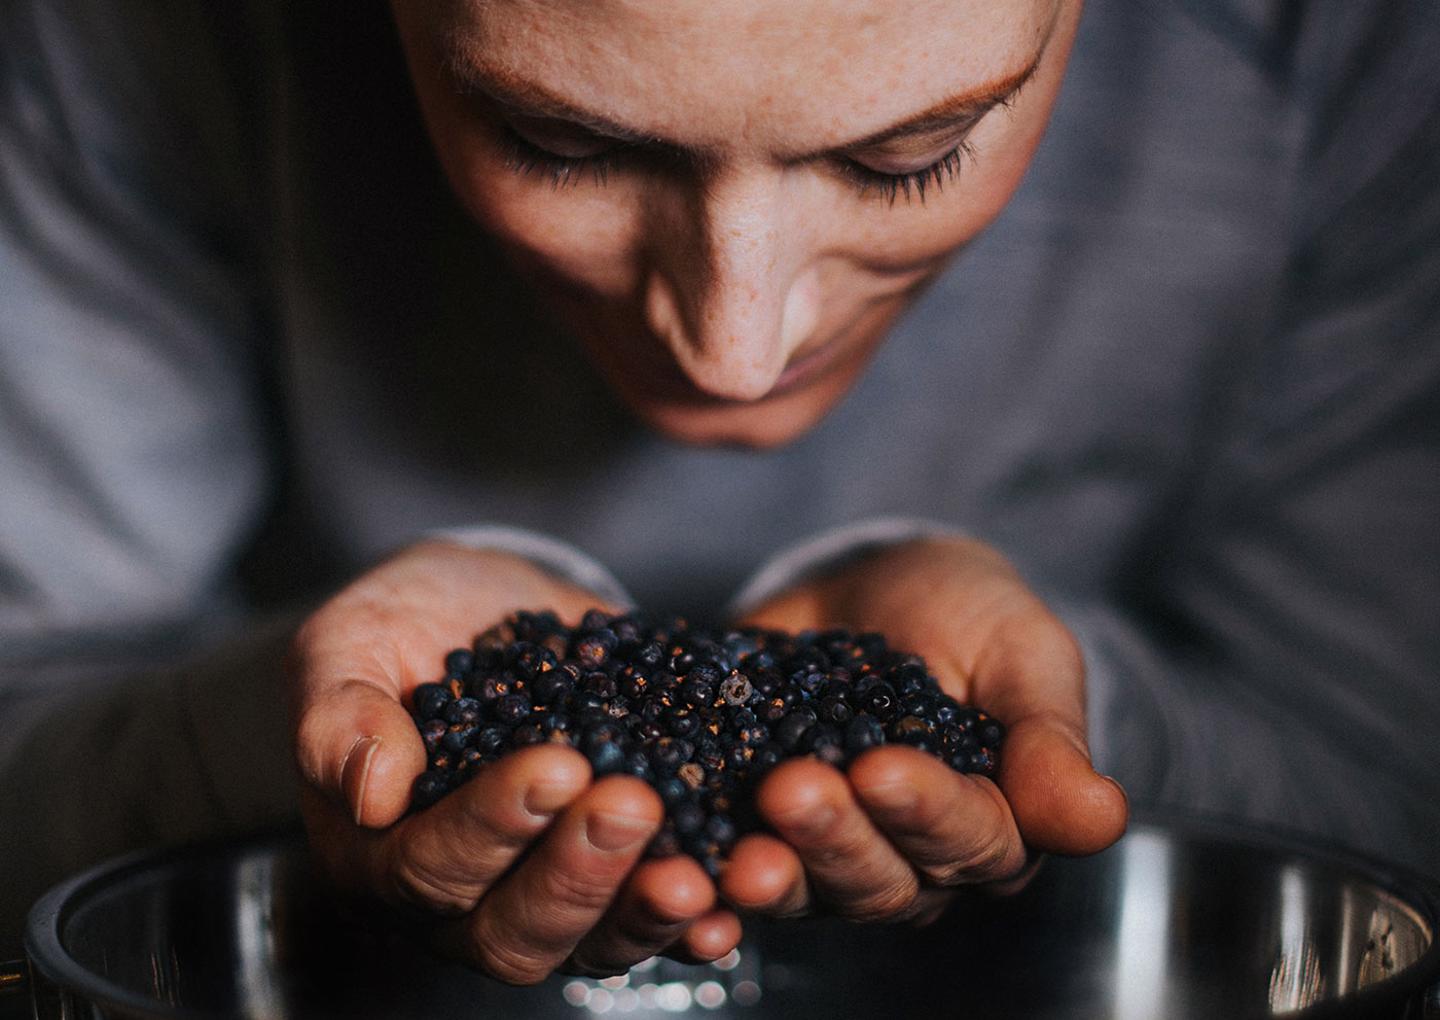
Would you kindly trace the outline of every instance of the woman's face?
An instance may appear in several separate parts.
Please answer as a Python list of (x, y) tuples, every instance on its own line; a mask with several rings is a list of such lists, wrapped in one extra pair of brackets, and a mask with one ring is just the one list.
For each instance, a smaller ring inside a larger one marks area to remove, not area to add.
[(953, 253), (996, 217), (1023, 175), (1053, 106), (1080, 11), (1080, 0), (723, 0), (393, 0), (427, 126), (452, 186), (474, 217), (496, 236), (563, 319), (625, 402), (653, 427), (685, 441), (765, 446), (786, 442), (812, 426), (850, 387), (898, 314)]

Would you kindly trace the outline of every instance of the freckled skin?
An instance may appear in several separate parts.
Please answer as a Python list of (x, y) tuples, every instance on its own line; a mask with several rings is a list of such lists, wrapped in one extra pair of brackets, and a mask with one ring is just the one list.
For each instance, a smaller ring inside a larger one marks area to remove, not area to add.
[[(1080, 0), (918, 0), (879, 8), (869, 0), (731, 0), (723, 5), (674, 0), (497, 0), (440, 7), (417, 0), (392, 0), (424, 116), (451, 185), (476, 220), (494, 234), (584, 347), (621, 398), (650, 426), (684, 441), (765, 447), (790, 441), (813, 425), (851, 386), (897, 316), (954, 253), (996, 217), (1023, 176), (1053, 107), (1080, 13)], [(515, 80), (535, 83), (572, 104), (681, 147), (683, 160), (618, 162), (600, 183), (583, 170), (559, 188), (540, 173), (516, 173), (500, 113), (462, 92), (444, 69), (453, 61), (479, 61)], [(839, 171), (833, 149), (905, 121), (944, 99), (1016, 73), (1039, 55), (1037, 71), (1010, 105), (990, 111), (972, 130), (958, 177), (928, 189), (924, 202), (900, 194), (892, 204)]]

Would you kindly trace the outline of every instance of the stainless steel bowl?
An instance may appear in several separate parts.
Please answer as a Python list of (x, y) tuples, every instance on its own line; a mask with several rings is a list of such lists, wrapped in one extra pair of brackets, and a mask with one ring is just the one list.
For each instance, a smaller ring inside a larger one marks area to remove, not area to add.
[(1027, 890), (1011, 899), (967, 898), (930, 928), (857, 926), (828, 920), (754, 925), (738, 956), (705, 968), (652, 961), (623, 977), (601, 982), (557, 977), (535, 988), (513, 989), (427, 955), (410, 935), (347, 917), (328, 902), (295, 838), (132, 859), (94, 870), (54, 889), (33, 909), (27, 933), (37, 1017), (211, 1017), (560, 1018), (586, 1020), (593, 1015), (744, 1017), (1069, 1017), (1158, 1018), (1275, 1016), (1440, 1016), (1438, 990), (1426, 991), (1440, 969), (1440, 893), (1434, 883), (1365, 862), (1311, 850), (1246, 831), (1149, 822), (1135, 825), (1117, 847), (1087, 860), (1050, 860)]

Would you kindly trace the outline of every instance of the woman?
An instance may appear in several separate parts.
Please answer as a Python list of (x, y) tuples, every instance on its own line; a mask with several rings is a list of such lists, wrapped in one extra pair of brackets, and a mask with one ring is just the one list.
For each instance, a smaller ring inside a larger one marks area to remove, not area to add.
[[(713, 959), (739, 938), (735, 909), (925, 918), (955, 884), (1015, 881), (1031, 852), (1091, 853), (1123, 831), (1125, 795), (1091, 768), (1087, 744), (1144, 801), (1282, 822), (1435, 869), (1435, 705), (1422, 679), (1435, 664), (1435, 431), (1437, 202), (1432, 8), (1399, 3), (1360, 15), (1286, 5), (1284, 15), (1225, 9), (966, 0), (885, 8), (839, 0), (709, 5), (509, 1), (476, 6), (395, 2), (393, 16), (255, 4), (143, 24), (76, 3), (82, 16), (15, 15), (16, 91), (6, 242), (15, 262), (12, 387), (52, 441), (15, 438), (17, 527), (6, 625), (33, 661), (119, 631), (207, 620), (239, 554), (270, 606), (431, 530), (493, 520), (527, 529), (448, 530), (375, 567), (308, 617), (293, 645), (292, 673), (306, 820), (316, 849), (342, 881), (438, 916), (451, 949), (506, 980), (534, 981), (558, 966), (602, 973), (659, 951)], [(716, 890), (688, 860), (636, 863), (659, 818), (653, 795), (550, 747), (512, 758), (429, 812), (401, 821), (421, 753), (402, 696), (451, 647), (516, 606), (637, 602), (712, 616), (755, 570), (734, 604), (749, 618), (792, 628), (835, 622), (886, 631), (1011, 727), (1000, 784), (959, 779), (904, 749), (870, 755), (846, 777), (801, 761), (767, 779), (760, 803), (776, 833), (742, 843)], [(224, 658), (250, 682), (221, 684), (209, 667), (117, 685), (89, 714), (126, 720), (116, 764), (159, 746), (133, 692), (144, 688), (202, 747), (158, 756), (164, 794), (204, 808), (151, 814), (119, 776), (77, 800), (119, 805), (118, 842), (173, 838), (285, 812), (273, 766), (275, 672), (246, 638)], [(18, 696), (10, 770), (32, 789), (56, 699)], [(79, 828), (48, 813), (28, 838), (52, 841)], [(285, 513), (256, 538), (269, 483)], [(236, 753), (239, 711), (263, 749)]]

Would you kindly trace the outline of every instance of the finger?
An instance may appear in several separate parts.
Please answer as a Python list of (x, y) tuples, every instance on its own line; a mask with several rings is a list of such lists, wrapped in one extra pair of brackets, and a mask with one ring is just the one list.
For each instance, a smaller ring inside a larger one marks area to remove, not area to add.
[(1127, 799), (1119, 784), (1093, 770), (1086, 737), (1082, 654), (1068, 632), (1049, 612), (1039, 608), (998, 628), (974, 664), (973, 684), (976, 702), (1006, 723), (1008, 732), (1002, 749), (998, 784), (1007, 797), (1024, 841), (1037, 850), (1064, 854), (1090, 854), (1106, 848), (1124, 833), (1128, 811)]
[(1017, 894), (1025, 889), (1037, 876), (1048, 858), (1045, 854), (1032, 850), (1027, 855), (1026, 863), (1015, 876), (992, 884), (984, 888), (987, 894), (997, 897), (1006, 897)]
[(781, 765), (763, 782), (756, 799), (761, 814), (799, 856), (815, 894), (842, 915), (860, 920), (893, 920), (909, 917), (920, 888), (916, 873), (874, 825), (856, 801), (847, 779), (837, 770), (816, 760), (800, 759)]
[(602, 779), (567, 808), (519, 867), (491, 890), (460, 928), (461, 953), (497, 978), (513, 984), (535, 984), (554, 970), (607, 911), (626, 877), (659, 827), (664, 812), (657, 795), (645, 784), (628, 776)]
[(696, 861), (686, 856), (644, 862), (633, 872), (611, 909), (594, 929), (581, 940), (570, 960), (569, 969), (594, 976), (606, 976), (623, 972), (636, 963), (662, 952), (681, 938), (687, 928), (715, 905), (715, 887)]
[(954, 901), (956, 893), (952, 890), (935, 888), (922, 888), (918, 897), (910, 920), (917, 928), (935, 923), (946, 911)]
[(1026, 850), (1003, 793), (988, 779), (957, 773), (943, 763), (912, 748), (877, 748), (856, 759), (847, 774), (860, 804), (905, 859), (931, 884), (944, 887), (1008, 879), (1019, 873), (1025, 864)]
[(727, 909), (718, 908), (702, 916), (689, 926), (680, 940), (665, 951), (665, 955), (682, 962), (697, 964), (709, 963), (722, 958), (738, 947), (742, 936), (742, 925), (735, 913)]
[(414, 777), (426, 767), (422, 741), (402, 704), (403, 697), (421, 681), (434, 678), (445, 650), (469, 643), (478, 624), (498, 618), (522, 604), (548, 604), (576, 616), (598, 600), (579, 589), (558, 582), (529, 563), (504, 554), (460, 548), (439, 541), (418, 544), (355, 582), (312, 615), (295, 638), (288, 666), (293, 679), (297, 761), (306, 780), (325, 797), (348, 805), (356, 824), (380, 828), (394, 823), (407, 809)]
[(352, 679), (333, 684), (316, 684), (301, 690), (296, 741), (297, 762), (306, 781), (323, 796), (345, 806), (354, 824), (378, 828), (391, 825), (407, 811), (414, 779), (424, 770), (426, 761), (423, 743), (415, 725), (395, 693), (366, 680)]
[(732, 850), (730, 860), (720, 878), (720, 891), (725, 900), (740, 909), (782, 918), (802, 916), (811, 909), (811, 895), (803, 864), (796, 851), (782, 840), (765, 833), (754, 833), (741, 838)]
[(551, 823), (557, 814), (580, 796), (590, 784), (591, 769), (583, 757), (569, 747), (534, 746), (483, 767), (477, 776), (442, 800), (404, 822), (384, 843), (376, 884), (393, 901), (444, 914), (469, 913), (481, 897)]

